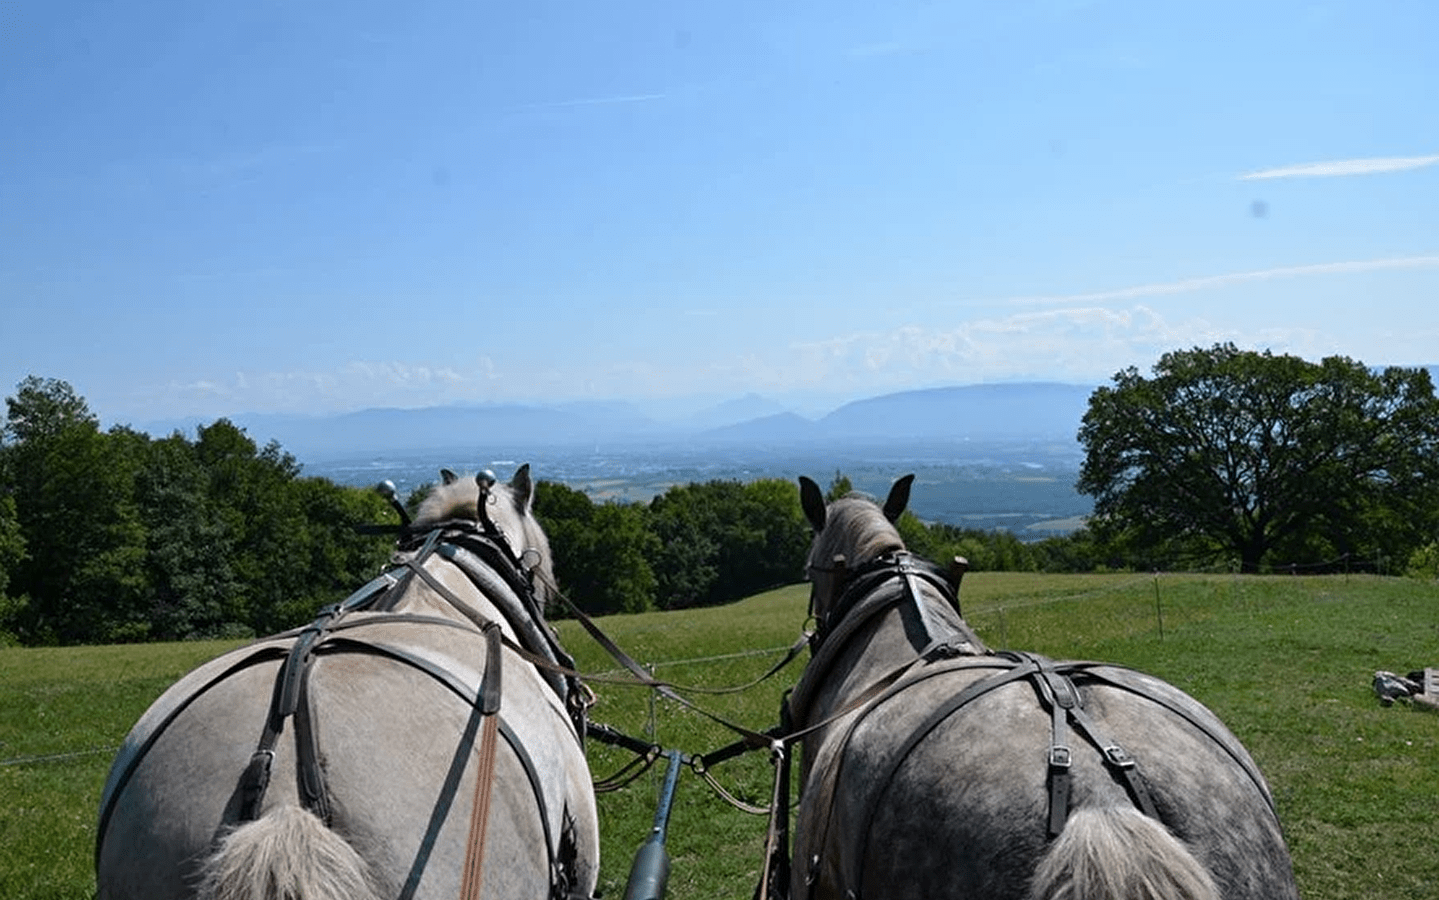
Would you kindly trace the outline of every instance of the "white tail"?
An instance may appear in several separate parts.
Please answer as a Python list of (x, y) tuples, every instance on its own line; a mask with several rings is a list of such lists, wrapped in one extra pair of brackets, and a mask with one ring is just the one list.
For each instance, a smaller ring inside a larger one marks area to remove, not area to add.
[(295, 805), (283, 805), (268, 812), (259, 819), (241, 825), (223, 837), (216, 852), (205, 862), (199, 900), (379, 900), (365, 863), (353, 848), (313, 814)]
[(1071, 813), (1063, 830), (1040, 863), (1032, 880), (1028, 900), (1220, 900), (1220, 895), (1210, 875), (1188, 849), (1165, 826), (1131, 807), (1083, 808)]

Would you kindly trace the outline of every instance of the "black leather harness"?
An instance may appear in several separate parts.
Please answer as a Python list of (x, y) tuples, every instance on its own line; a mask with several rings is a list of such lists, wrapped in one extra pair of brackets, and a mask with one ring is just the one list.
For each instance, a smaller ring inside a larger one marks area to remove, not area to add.
[[(571, 659), (543, 623), (538, 602), (524, 566), (492, 523), (459, 520), (440, 523), (402, 543), (393, 566), (340, 603), (325, 607), (310, 625), (270, 638), (290, 641), (289, 645), (266, 643), (225, 668), (178, 704), (154, 727), (117, 777), (99, 819), (96, 847), (96, 861), (118, 798), (150, 748), (183, 711), (208, 690), (233, 675), (255, 665), (281, 660), (260, 740), (240, 778), (238, 819), (246, 822), (260, 817), (277, 743), (287, 721), (294, 721), (298, 798), (306, 808), (330, 825), (334, 808), (326, 785), (308, 687), (316, 659), (335, 653), (368, 653), (422, 671), (472, 707), (471, 726), (487, 715), (496, 717), (498, 733), (521, 763), (541, 813), (554, 898), (572, 898), (573, 834), (552, 834), (543, 782), (531, 757), (500, 711), (502, 647), (508, 647), (532, 662), (570, 714), (577, 738), (583, 743), (586, 701)], [(390, 611), (412, 578), (420, 578), (478, 627), (486, 642), (485, 666), (479, 687), (471, 687), (445, 665), (412, 648), (359, 635), (366, 626), (401, 624), (471, 630), (467, 625), (448, 618)], [(422, 566), (432, 553), (457, 565), (496, 606), (521, 639), (519, 646), (504, 637), (500, 625), (454, 594)], [(405, 900), (415, 894), (437, 830), (450, 806), (474, 736), (468, 729), (419, 852), (399, 898)], [(346, 618), (354, 611), (368, 612), (361, 620)]]
[[(1136, 760), (1087, 713), (1076, 682), (1118, 688), (1154, 702), (1184, 719), (1219, 746), (1246, 772), (1277, 819), (1274, 803), (1261, 774), (1237, 742), (1190, 709), (1152, 690), (1141, 673), (1123, 666), (1085, 661), (1056, 662), (1038, 654), (1009, 651), (980, 656), (972, 645), (960, 653), (951, 636), (932, 637), (915, 658), (879, 679), (877, 687), (818, 724), (804, 725), (814, 692), (837, 659), (842, 645), (875, 615), (907, 599), (921, 608), (926, 604), (913, 579), (920, 577), (938, 588), (958, 612), (957, 585), (931, 565), (902, 552), (882, 556), (836, 584), (816, 580), (815, 591), (841, 591), (830, 612), (820, 623), (812, 661), (781, 714), (802, 726), (797, 738), (856, 711), (839, 737), (838, 749), (818, 791), (826, 809), (817, 847), (825, 847), (847, 745), (864, 718), (888, 700), (920, 682), (952, 672), (977, 669), (997, 669), (995, 673), (971, 682), (933, 709), (886, 758), (885, 768), (869, 782), (871, 803), (883, 796), (898, 770), (921, 741), (966, 705), (1005, 685), (1028, 680), (1052, 723), (1048, 761), (1048, 833), (1052, 839), (1063, 829), (1070, 807), (1071, 732), (1096, 749), (1104, 765), (1124, 788), (1137, 809), (1155, 819), (1159, 818), (1153, 795)], [(847, 854), (847, 882), (856, 892), (863, 879), (863, 853)], [(868, 829), (874, 818), (869, 810), (856, 817), (865, 827), (855, 846), (870, 846)], [(818, 856), (805, 861), (809, 884), (818, 876)], [(902, 590), (882, 591), (883, 586), (899, 579)]]

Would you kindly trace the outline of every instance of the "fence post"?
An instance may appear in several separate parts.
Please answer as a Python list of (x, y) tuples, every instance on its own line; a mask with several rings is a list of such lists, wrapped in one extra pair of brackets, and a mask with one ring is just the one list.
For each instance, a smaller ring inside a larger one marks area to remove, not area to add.
[(1161, 642), (1164, 638), (1164, 629), (1162, 615), (1162, 609), (1160, 597), (1159, 578), (1159, 572), (1155, 569), (1154, 574), (1155, 602), (1156, 612), (1158, 622), (1159, 636)]
[[(657, 733), (656, 691), (648, 690), (648, 707), (647, 736), (652, 746), (658, 746)], [(644, 663), (643, 668), (650, 673), (651, 679), (655, 679), (657, 674), (657, 665), (653, 663)], [(651, 772), (651, 786), (655, 784), (657, 773)]]

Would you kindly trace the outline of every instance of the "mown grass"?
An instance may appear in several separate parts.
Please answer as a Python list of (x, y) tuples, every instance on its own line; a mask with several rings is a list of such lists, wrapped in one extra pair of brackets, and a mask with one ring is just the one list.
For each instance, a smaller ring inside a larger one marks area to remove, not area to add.
[[(1428, 900), (1439, 895), (1439, 856), (1431, 841), (1439, 821), (1439, 714), (1379, 705), (1369, 688), (1373, 672), (1439, 665), (1439, 586), (1408, 580), (1371, 577), (1040, 575), (973, 573), (964, 581), (965, 616), (992, 646), (1033, 649), (1056, 657), (1103, 659), (1144, 669), (1179, 685), (1212, 707), (1250, 748), (1274, 788), (1303, 894), (1308, 900)], [(0, 652), (0, 898), (89, 898), (93, 892), (92, 852), (96, 806), (113, 747), (152, 699), (179, 675), (233, 642)], [(667, 681), (706, 686), (740, 684), (763, 673), (798, 634), (804, 618), (806, 589), (795, 585), (722, 608), (613, 617), (601, 623), (621, 646)], [(749, 897), (758, 875), (765, 820), (733, 810), (688, 770), (682, 774), (670, 825), (671, 899)], [(734, 739), (722, 726), (639, 688), (597, 680), (595, 719), (688, 753), (705, 753)], [(661, 765), (628, 788), (601, 796), (605, 895), (620, 897), (634, 850), (650, 830)], [(802, 660), (765, 685), (731, 696), (691, 695), (706, 710), (757, 729), (774, 724), (781, 694), (797, 677)], [(761, 752), (717, 766), (713, 773), (727, 788), (754, 804), (768, 801), (772, 766)], [(613, 671), (616, 665), (572, 622), (561, 622), (562, 637), (587, 672)], [(592, 743), (590, 756), (597, 776), (617, 768), (629, 755)]]

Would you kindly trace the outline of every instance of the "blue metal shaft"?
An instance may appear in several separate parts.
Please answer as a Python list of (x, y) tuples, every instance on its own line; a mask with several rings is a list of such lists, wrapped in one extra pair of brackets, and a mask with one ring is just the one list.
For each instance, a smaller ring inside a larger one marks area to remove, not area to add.
[(677, 750), (667, 751), (669, 762), (649, 838), (639, 849), (632, 865), (623, 900), (663, 900), (666, 891), (670, 862), (665, 845), (668, 821), (673, 802), (682, 756)]

